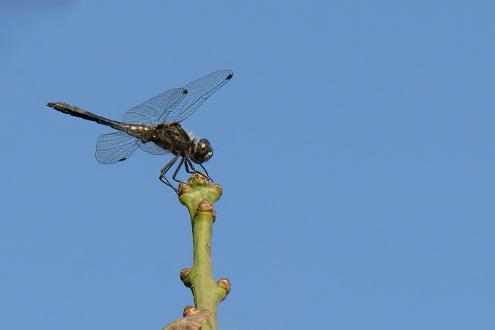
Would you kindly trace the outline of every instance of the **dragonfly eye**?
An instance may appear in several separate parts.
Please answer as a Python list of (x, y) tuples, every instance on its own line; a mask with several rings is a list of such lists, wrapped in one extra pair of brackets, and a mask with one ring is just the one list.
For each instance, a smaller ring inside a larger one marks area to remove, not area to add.
[(210, 151), (207, 152), (204, 157), (204, 161), (206, 161), (210, 159), (212, 157), (213, 153), (210, 148)]
[(202, 163), (208, 160), (212, 157), (213, 153), (210, 143), (207, 139), (202, 139), (197, 142), (192, 155), (191, 156), (192, 160), (197, 163)]

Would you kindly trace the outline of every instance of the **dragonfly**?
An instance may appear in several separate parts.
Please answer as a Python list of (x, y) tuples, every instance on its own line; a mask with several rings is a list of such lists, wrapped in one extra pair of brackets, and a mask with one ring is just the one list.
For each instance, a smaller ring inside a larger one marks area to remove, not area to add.
[[(168, 90), (128, 110), (124, 115), (121, 121), (112, 120), (92, 113), (70, 104), (59, 102), (49, 102), (47, 106), (63, 113), (113, 128), (113, 132), (100, 135), (97, 140), (95, 157), (100, 164), (111, 164), (126, 160), (138, 149), (154, 155), (172, 154), (173, 156), (163, 167), (160, 172), (159, 180), (176, 191), (177, 189), (166, 176), (167, 172), (179, 161), (173, 173), (172, 178), (175, 182), (182, 182), (176, 178), (180, 169), (184, 166), (187, 173), (199, 173), (211, 180), (210, 176), (203, 164), (213, 156), (213, 150), (208, 139), (204, 138), (197, 138), (182, 127), (181, 123), (192, 114), (214, 93), (233, 78), (233, 72), (229, 70), (222, 70), (210, 74), (196, 80), (181, 88), (176, 88)], [(205, 172), (196, 170), (196, 164)]]

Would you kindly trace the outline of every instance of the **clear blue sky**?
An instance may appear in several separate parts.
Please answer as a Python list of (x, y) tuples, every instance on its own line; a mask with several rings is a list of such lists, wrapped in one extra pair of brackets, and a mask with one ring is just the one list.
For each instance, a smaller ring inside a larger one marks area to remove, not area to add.
[(233, 68), (236, 76), (183, 124), (197, 135), (211, 139), (216, 155), (207, 165), (212, 177), (224, 186), (224, 196), (216, 205), (218, 216), (214, 231), (214, 264), (216, 277), (229, 277), (234, 288), (219, 308), (220, 329), (241, 330), (264, 329), (451, 329), (495, 329), (495, 267), (493, 262), (495, 227), (495, 86), (494, 3), (489, 1), (111, 1), (0, 1), (0, 91), (2, 113), (0, 179), (0, 330), (44, 329), (158, 329), (180, 315), (182, 308), (193, 300), (178, 278), (179, 269), (191, 265), (191, 238), (186, 210), (156, 177), (167, 158), (139, 152), (130, 159), (115, 165), (99, 165), (94, 158), (95, 138), (109, 129), (52, 111), (44, 104), (59, 99), (118, 120), (129, 107), (170, 88), (178, 87), (215, 70)]

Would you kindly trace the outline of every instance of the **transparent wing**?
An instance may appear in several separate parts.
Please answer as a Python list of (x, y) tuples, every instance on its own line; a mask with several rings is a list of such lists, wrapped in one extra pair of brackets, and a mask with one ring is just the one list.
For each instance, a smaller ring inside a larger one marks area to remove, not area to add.
[(137, 106), (130, 109), (124, 114), (122, 121), (128, 123), (136, 123), (150, 125), (154, 125), (158, 124), (159, 118), (165, 115), (186, 96), (187, 92), (184, 88), (178, 88), (174, 89), (168, 90), (161, 94), (150, 99)]
[(183, 99), (168, 111), (164, 112), (158, 121), (163, 122), (180, 122), (187, 118), (207, 100), (209, 96), (218, 90), (232, 78), (233, 74), (232, 70), (221, 70), (213, 73), (192, 82), (183, 87), (187, 90), (187, 93)]
[(135, 151), (138, 147), (139, 143), (139, 140), (123, 132), (119, 131), (114, 132), (100, 135), (97, 140), (96, 151), (96, 158), (99, 163), (105, 164), (109, 164), (124, 160), (130, 157)]
[(145, 143), (139, 142), (139, 148), (148, 153), (155, 155), (161, 155), (169, 153), (169, 151), (162, 148), (152, 142), (147, 142)]

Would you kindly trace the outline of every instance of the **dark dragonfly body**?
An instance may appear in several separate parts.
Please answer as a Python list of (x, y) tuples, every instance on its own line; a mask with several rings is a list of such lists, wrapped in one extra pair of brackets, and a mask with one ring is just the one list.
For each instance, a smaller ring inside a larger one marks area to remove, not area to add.
[(202, 164), (211, 158), (213, 154), (210, 142), (206, 139), (196, 139), (189, 135), (179, 123), (193, 113), (212, 94), (232, 78), (233, 74), (230, 70), (216, 72), (195, 81), (182, 88), (171, 89), (129, 110), (124, 116), (122, 121), (111, 120), (66, 103), (58, 102), (49, 102), (48, 106), (58, 111), (116, 129), (117, 131), (111, 133), (100, 135), (97, 141), (96, 158), (98, 162), (107, 164), (125, 160), (138, 148), (153, 154), (162, 154), (171, 153), (175, 156), (162, 168), (159, 178), (162, 182), (175, 189), (165, 175), (178, 159), (181, 159), (172, 177), (177, 182), (176, 176), (180, 168), (184, 165), (188, 173), (198, 172), (193, 164), (198, 164), (204, 171), (206, 176), (210, 177)]
[[(138, 139), (141, 143), (145, 144), (151, 142), (165, 150), (167, 150), (177, 156), (193, 158), (193, 154), (195, 142), (180, 125), (180, 123), (160, 124), (153, 126), (142, 124), (136, 124), (126, 123), (108, 119), (97, 115), (72, 105), (58, 102), (49, 102), (48, 106), (61, 112), (77, 117), (96, 122), (100, 124), (114, 128)], [(127, 158), (122, 158), (117, 161), (122, 161)]]

